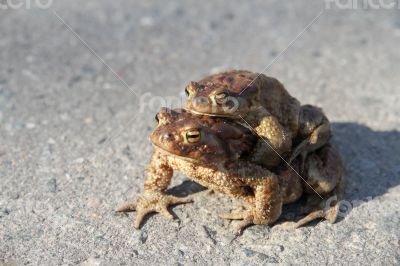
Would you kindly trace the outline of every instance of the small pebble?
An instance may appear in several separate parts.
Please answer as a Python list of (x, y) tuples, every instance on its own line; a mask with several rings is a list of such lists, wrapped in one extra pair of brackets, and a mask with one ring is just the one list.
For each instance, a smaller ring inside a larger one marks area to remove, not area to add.
[(74, 161), (77, 163), (83, 163), (84, 162), (84, 158), (79, 158)]
[(36, 125), (33, 123), (26, 123), (25, 127), (28, 129), (32, 129), (35, 128)]
[(107, 139), (107, 137), (104, 137), (98, 141), (98, 144), (103, 144)]
[(182, 250), (178, 249), (177, 251), (177, 255), (180, 257), (184, 257), (185, 254)]
[(93, 123), (93, 118), (91, 117), (86, 117), (84, 120), (85, 124), (89, 125)]
[(245, 248), (243, 251), (247, 257), (252, 257), (256, 256), (261, 260), (267, 263), (278, 263), (277, 259), (275, 257), (269, 256), (263, 253), (257, 252), (253, 250)]
[(148, 235), (148, 234), (143, 228), (142, 231), (140, 233), (139, 237), (139, 241), (143, 244), (147, 241)]
[(202, 226), (204, 231), (204, 236), (209, 239), (210, 239), (213, 244), (214, 244), (215, 246), (216, 242), (215, 238), (216, 232), (211, 230), (206, 226)]
[(137, 257), (139, 254), (137, 250), (132, 250), (132, 251), (131, 255), (130, 253), (131, 257)]
[(50, 179), (46, 184), (45, 187), (45, 192), (49, 192), (53, 193), (57, 192), (57, 183), (55, 178)]
[(256, 245), (251, 245), (251, 247), (257, 250), (264, 250), (266, 252), (273, 252), (278, 253), (284, 251), (284, 246), (279, 244), (258, 244)]
[(140, 20), (140, 25), (145, 26), (153, 26), (154, 24), (154, 19), (151, 17), (142, 17)]
[(87, 201), (87, 206), (90, 208), (96, 209), (97, 208), (101, 205), (101, 200), (97, 198), (89, 198)]

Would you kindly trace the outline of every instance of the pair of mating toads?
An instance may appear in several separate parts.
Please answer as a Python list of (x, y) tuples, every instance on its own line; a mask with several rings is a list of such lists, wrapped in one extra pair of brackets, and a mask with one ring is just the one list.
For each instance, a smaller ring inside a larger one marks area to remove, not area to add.
[[(247, 226), (253, 224), (272, 224), (281, 216), (282, 205), (297, 201), (303, 194), (307, 193), (306, 216), (297, 222), (288, 222), (293, 227), (299, 227), (317, 218), (325, 218), (332, 223), (336, 220), (338, 209), (337, 202), (341, 198), (344, 186), (343, 167), (340, 156), (329, 142), (331, 134), (329, 121), (320, 108), (309, 105), (300, 105), (299, 101), (290, 95), (279, 81), (266, 75), (243, 71), (234, 70), (209, 76), (198, 82), (191, 82), (186, 88), (187, 100), (186, 109), (172, 109), (162, 108), (156, 117), (158, 124), (150, 137), (155, 149), (148, 168), (143, 193), (135, 203), (122, 206), (117, 211), (137, 211), (135, 227), (139, 227), (145, 215), (151, 212), (158, 212), (170, 219), (174, 218), (168, 210), (169, 205), (191, 202), (191, 199), (174, 197), (165, 193), (175, 170), (180, 171), (194, 181), (210, 189), (227, 194), (244, 201), (248, 206), (246, 210), (221, 215), (222, 219), (243, 220), (234, 228), (238, 234)], [(333, 196), (337, 201), (331, 200)]]

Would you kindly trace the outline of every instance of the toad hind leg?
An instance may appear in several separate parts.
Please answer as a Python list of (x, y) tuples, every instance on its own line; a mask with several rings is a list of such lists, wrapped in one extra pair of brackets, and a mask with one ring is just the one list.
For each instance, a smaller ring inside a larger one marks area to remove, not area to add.
[(180, 198), (165, 194), (165, 192), (169, 185), (173, 174), (173, 170), (168, 163), (166, 158), (158, 152), (155, 152), (152, 157), (150, 164), (147, 170), (144, 187), (144, 192), (138, 199), (136, 203), (128, 203), (116, 209), (117, 212), (137, 211), (136, 220), (134, 224), (135, 228), (139, 228), (141, 223), (146, 215), (152, 212), (156, 212), (160, 213), (168, 219), (174, 219), (173, 215), (169, 212), (168, 207), (171, 205), (187, 203), (192, 202), (192, 200), (188, 198)]
[(316, 192), (322, 195), (326, 195), (337, 187), (339, 183), (343, 177), (344, 173), (344, 169), (342, 161), (338, 152), (330, 143), (320, 149), (308, 155), (305, 161), (304, 167), (304, 171), (307, 183), (308, 186), (304, 186), (305, 191), (309, 194), (316, 194)]
[[(225, 214), (220, 215), (221, 219), (222, 218), (233, 220), (243, 220), (235, 226), (234, 225), (234, 230), (237, 235), (241, 234), (244, 229), (248, 226), (254, 224), (270, 224), (274, 222), (278, 219), (281, 214), (282, 208), (282, 199), (280, 191), (279, 181), (278, 176), (272, 175), (264, 179), (260, 177), (259, 178), (256, 183), (253, 187), (255, 198), (254, 202), (248, 210), (236, 212)], [(250, 182), (256, 181), (255, 179)]]
[(288, 222), (284, 224), (285, 227), (296, 228), (302, 227), (310, 222), (320, 218), (327, 220), (328, 222), (332, 224), (336, 222), (339, 212), (340, 205), (340, 200), (343, 198), (345, 181), (343, 177), (337, 188), (328, 195), (326, 195), (325, 199), (321, 201), (319, 205), (319, 209), (310, 212), (304, 217), (298, 221), (294, 223)]
[[(319, 218), (323, 218), (331, 223), (335, 222), (339, 213), (340, 202), (343, 198), (345, 187), (344, 167), (339, 154), (331, 145), (326, 145), (326, 146), (308, 156), (306, 160), (306, 178), (309, 185), (313, 187), (314, 191), (309, 188), (309, 186), (304, 185), (304, 189), (308, 193), (306, 206), (303, 209), (303, 213), (308, 213), (305, 217), (295, 223), (288, 222), (283, 225), (286, 227), (297, 228)], [(315, 191), (322, 195), (323, 199), (318, 196)]]
[(290, 164), (297, 156), (302, 155), (304, 158), (308, 152), (314, 151), (320, 148), (328, 142), (330, 138), (331, 134), (331, 129), (329, 121), (325, 115), (322, 110), (317, 107), (310, 105), (305, 105), (300, 108), (299, 127), (297, 138), (300, 141), (293, 150), (293, 151), (289, 159)]

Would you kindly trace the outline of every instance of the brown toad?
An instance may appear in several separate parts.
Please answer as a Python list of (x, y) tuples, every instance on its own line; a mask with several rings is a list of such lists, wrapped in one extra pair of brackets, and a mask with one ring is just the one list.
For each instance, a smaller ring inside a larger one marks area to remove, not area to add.
[[(276, 79), (265, 75), (242, 70), (232, 70), (208, 76), (198, 82), (191, 82), (185, 89), (187, 96), (186, 108), (195, 114), (235, 118), (238, 122), (253, 128), (261, 138), (253, 152), (252, 162), (263, 165), (269, 169), (279, 164), (283, 156), (290, 153), (289, 163), (300, 154), (316, 150), (328, 142), (330, 137), (330, 123), (320, 108), (309, 105), (301, 106), (299, 101), (290, 95), (281, 83)], [(295, 147), (292, 151), (292, 143)]]
[[(281, 214), (283, 204), (294, 202), (303, 194), (302, 181), (297, 174), (298, 166), (291, 169), (283, 169), (277, 175), (264, 168), (249, 161), (247, 157), (257, 141), (256, 136), (247, 128), (233, 121), (205, 116), (194, 115), (181, 109), (173, 110), (164, 108), (157, 114), (158, 125), (150, 137), (155, 149), (147, 171), (143, 193), (135, 203), (123, 206), (116, 211), (137, 211), (135, 227), (139, 227), (145, 215), (151, 212), (158, 212), (170, 219), (174, 218), (167, 209), (169, 205), (191, 202), (189, 198), (179, 198), (165, 193), (173, 175), (174, 170), (180, 171), (194, 181), (206, 187), (242, 200), (250, 206), (244, 211), (222, 215), (223, 218), (244, 220), (237, 226), (238, 233), (249, 224), (270, 224), (276, 221)], [(308, 179), (316, 181), (313, 190), (319, 186), (318, 181), (319, 175), (328, 175), (335, 179), (334, 183), (341, 179), (342, 173), (340, 159), (334, 149), (328, 146), (321, 151), (324, 155), (314, 154), (311, 160), (306, 159), (306, 167), (312, 175)], [(324, 217), (333, 222), (336, 218), (336, 208), (323, 210), (319, 208), (294, 225), (300, 226), (309, 221), (319, 217)]]

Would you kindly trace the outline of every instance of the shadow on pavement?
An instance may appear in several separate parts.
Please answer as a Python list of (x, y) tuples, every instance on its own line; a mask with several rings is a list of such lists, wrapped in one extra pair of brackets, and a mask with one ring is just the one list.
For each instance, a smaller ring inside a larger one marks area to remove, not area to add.
[(395, 130), (387, 131), (376, 131), (366, 126), (355, 123), (333, 123), (332, 128), (334, 137), (333, 142), (341, 154), (346, 167), (346, 175), (347, 183), (345, 196), (345, 200), (350, 201), (361, 201), (358, 203), (366, 202), (384, 194), (391, 188), (400, 185), (400, 132)]
[[(337, 148), (343, 159), (346, 169), (346, 187), (344, 199), (339, 217), (339, 221), (354, 208), (384, 194), (391, 188), (400, 185), (400, 132), (394, 130), (390, 131), (376, 131), (366, 126), (355, 123), (343, 122), (332, 124), (333, 138), (332, 142)], [(168, 193), (181, 197), (185, 197), (208, 189), (190, 180), (186, 180), (179, 185), (169, 189)], [(288, 208), (288, 210), (299, 207), (296, 203), (294, 206)]]

